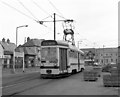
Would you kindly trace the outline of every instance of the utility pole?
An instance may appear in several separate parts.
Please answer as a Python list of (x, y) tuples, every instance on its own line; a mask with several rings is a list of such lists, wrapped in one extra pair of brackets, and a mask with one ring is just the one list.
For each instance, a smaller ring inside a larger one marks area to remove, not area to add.
[(104, 56), (105, 58), (104, 54), (105, 56), (104, 52), (105, 54), (104, 49), (105, 45), (103, 45), (103, 65), (105, 65), (105, 59)]
[[(39, 24), (43, 25), (44, 22), (53, 22), (54, 24), (54, 40), (56, 40), (56, 22), (73, 22), (73, 20), (68, 19), (60, 20), (56, 20), (56, 15), (58, 14), (54, 13), (53, 14), (53, 21), (37, 21)], [(60, 15), (60, 17), (61, 17), (61, 16)], [(70, 31), (70, 30), (69, 29), (69, 31)], [(69, 32), (68, 31), (68, 33), (69, 33)]]
[(54, 12), (54, 22), (53, 20), (54, 24), (54, 40), (56, 40), (56, 20), (55, 16), (56, 14)]

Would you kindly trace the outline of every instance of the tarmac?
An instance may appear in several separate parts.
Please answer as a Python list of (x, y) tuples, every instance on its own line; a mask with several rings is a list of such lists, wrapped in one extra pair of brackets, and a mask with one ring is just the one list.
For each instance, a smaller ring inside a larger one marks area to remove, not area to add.
[(29, 68), (25, 68), (23, 72), (23, 68), (16, 68), (15, 71), (11, 68), (2, 68), (2, 77), (12, 76), (17, 75), (21, 75), (35, 72), (39, 72), (40, 70), (40, 68), (38, 67), (27, 67)]

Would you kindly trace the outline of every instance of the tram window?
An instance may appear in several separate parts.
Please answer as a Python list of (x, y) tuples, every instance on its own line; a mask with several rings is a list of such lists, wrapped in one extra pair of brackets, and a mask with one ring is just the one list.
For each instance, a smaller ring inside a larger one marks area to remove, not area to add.
[(76, 51), (71, 50), (69, 53), (69, 56), (73, 58), (77, 58), (78, 56)]
[(56, 48), (52, 48), (48, 47), (50, 48), (42, 48), (41, 55), (42, 59), (47, 59), (48, 60), (56, 58)]

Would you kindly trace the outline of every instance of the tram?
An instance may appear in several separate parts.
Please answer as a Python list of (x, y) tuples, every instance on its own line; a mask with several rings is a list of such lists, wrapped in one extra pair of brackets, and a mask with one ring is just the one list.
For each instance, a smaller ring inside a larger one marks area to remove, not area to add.
[(84, 64), (84, 55), (83, 51), (79, 50), (78, 48), (73, 45), (70, 44), (66, 41), (50, 40), (43, 40), (41, 43), (41, 63), (40, 70), (41, 78), (46, 77), (51, 77), (67, 75), (74, 73), (80, 72), (81, 71), (85, 69)]

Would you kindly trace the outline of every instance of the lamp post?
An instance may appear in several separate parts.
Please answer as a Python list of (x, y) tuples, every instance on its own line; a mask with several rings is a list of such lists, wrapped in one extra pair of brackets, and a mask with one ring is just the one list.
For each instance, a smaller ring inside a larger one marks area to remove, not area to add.
[(80, 45), (82, 41), (78, 41), (78, 50), (79, 48), (79, 43)]
[(16, 46), (17, 48), (17, 44), (18, 36), (18, 28), (27, 27), (29, 26), (27, 25), (24, 25), (16, 27)]
[[(29, 26), (27, 25), (24, 25), (16, 27), (16, 47), (17, 49), (17, 45), (18, 33), (18, 28), (27, 27)], [(15, 52), (14, 50), (13, 59), (13, 71), (15, 74)], [(23, 60), (23, 72), (24, 70), (24, 58)]]
[(104, 54), (105, 56), (104, 52), (105, 54), (104, 49), (105, 45), (103, 45), (103, 65), (105, 65), (105, 57)]
[(82, 40), (87, 40), (85, 39), (81, 39), (77, 42), (77, 46), (79, 49), (79, 44), (80, 44), (84, 41)]

